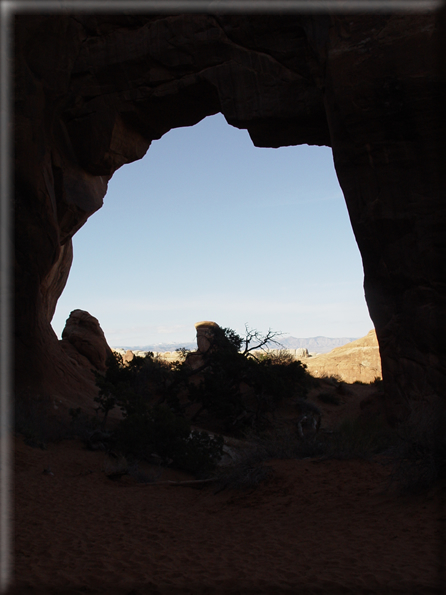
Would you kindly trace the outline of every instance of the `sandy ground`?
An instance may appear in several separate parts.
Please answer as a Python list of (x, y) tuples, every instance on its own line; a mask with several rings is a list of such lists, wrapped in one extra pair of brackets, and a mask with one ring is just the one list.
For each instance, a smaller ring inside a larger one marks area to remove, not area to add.
[[(87, 451), (78, 439), (48, 445), (47, 450), (26, 446), (21, 437), (15, 437), (14, 515), (14, 593), (76, 593), (137, 595), (145, 593), (214, 594), (309, 593), (445, 593), (444, 541), (445, 531), (444, 489), (437, 488), (422, 496), (402, 497), (385, 490), (388, 468), (379, 463), (362, 460), (273, 460), (268, 462), (274, 472), (271, 480), (254, 491), (225, 490), (216, 494), (212, 483), (199, 489), (169, 485), (142, 485), (128, 475), (114, 482), (104, 474), (104, 453)], [(167, 470), (160, 479), (185, 479), (186, 474)], [(42, 473), (49, 466), (53, 475)]]

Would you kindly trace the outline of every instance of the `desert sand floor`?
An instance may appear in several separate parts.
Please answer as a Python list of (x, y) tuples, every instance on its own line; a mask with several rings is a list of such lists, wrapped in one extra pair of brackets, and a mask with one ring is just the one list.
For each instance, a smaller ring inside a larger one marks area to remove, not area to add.
[[(378, 462), (326, 460), (274, 460), (267, 463), (275, 472), (270, 482), (249, 492), (227, 489), (216, 494), (212, 483), (200, 489), (168, 485), (141, 485), (128, 475), (114, 482), (103, 473), (104, 453), (86, 451), (79, 440), (65, 441), (43, 450), (26, 446), (20, 436), (15, 439), (14, 522), (14, 593), (70, 593), (113, 594), (174, 593), (182, 594), (261, 593), (417, 593), (444, 593), (444, 524), (443, 489), (437, 488), (427, 495), (402, 497), (384, 490), (388, 469)], [(53, 475), (42, 473), (50, 465)]]

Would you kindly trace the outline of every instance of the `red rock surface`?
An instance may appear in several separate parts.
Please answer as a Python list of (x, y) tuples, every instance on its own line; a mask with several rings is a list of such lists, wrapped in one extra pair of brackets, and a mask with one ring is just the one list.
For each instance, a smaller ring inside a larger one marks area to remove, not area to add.
[(415, 13), (266, 15), (54, 14), (19, 14), (15, 20), (14, 98), (15, 102), (15, 302), (16, 391), (69, 393), (81, 372), (67, 360), (50, 326), (51, 317), (71, 266), (71, 237), (101, 205), (111, 175), (119, 166), (143, 157), (151, 142), (172, 128), (195, 124), (206, 116), (221, 111), (232, 126), (247, 128), (256, 146), (273, 147), (305, 143), (331, 146), (337, 171), (364, 266), (366, 298), (379, 341), (385, 389), (395, 401), (424, 398), (445, 392), (446, 368), (444, 342), (445, 282), (445, 213), (443, 165), (444, 147), (436, 115), (443, 110), (444, 65), (436, 56), (444, 54), (443, 12), (430, 11)]
[(359, 382), (370, 383), (377, 378), (382, 378), (381, 364), (378, 344), (375, 330), (371, 330), (366, 336), (362, 338), (337, 348), (326, 354), (321, 354), (311, 358), (306, 358), (303, 360), (311, 374), (316, 377), (331, 376), (339, 376), (342, 381), (349, 383)]
[[(401, 497), (385, 491), (388, 469), (377, 461), (355, 460), (272, 460), (268, 462), (274, 473), (272, 480), (253, 491), (224, 490), (215, 495), (212, 484), (200, 490), (169, 485), (141, 485), (127, 475), (117, 482), (107, 478), (105, 453), (86, 451), (78, 441), (66, 441), (43, 450), (28, 447), (17, 437), (15, 448), (14, 588), (8, 595), (36, 594), (43, 595), (90, 593), (96, 595), (127, 595), (131, 593), (194, 595), (204, 593), (231, 595), (237, 593), (327, 595), (378, 593), (399, 594), (404, 593), (431, 594), (444, 592), (444, 570), (443, 490), (439, 489), (422, 496)], [(158, 480), (186, 480), (185, 474), (166, 471)], [(52, 474), (42, 473), (49, 467)]]
[(79, 310), (73, 310), (67, 320), (65, 327), (62, 333), (62, 341), (61, 345), (64, 350), (68, 350), (69, 346), (74, 348), (80, 355), (87, 359), (91, 366), (101, 372), (106, 372), (106, 359), (113, 354), (106, 341), (105, 336), (99, 324), (98, 320), (85, 311)]

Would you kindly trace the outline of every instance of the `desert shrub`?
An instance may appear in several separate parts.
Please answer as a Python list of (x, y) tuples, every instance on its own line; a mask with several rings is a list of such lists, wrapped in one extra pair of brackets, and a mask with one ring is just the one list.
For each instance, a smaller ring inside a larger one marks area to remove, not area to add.
[(368, 458), (387, 451), (392, 448), (398, 439), (396, 433), (392, 430), (379, 418), (375, 417), (367, 419), (347, 419), (342, 421), (326, 439), (326, 455), (332, 458), (342, 459), (359, 458)]
[[(268, 360), (274, 364), (289, 364), (297, 360), (290, 354), (288, 350), (284, 349), (279, 350), (274, 352), (268, 351), (256, 355), (257, 361), (263, 361)], [(305, 364), (301, 364), (305, 367), (306, 368)]]
[(153, 483), (157, 481), (161, 475), (161, 471), (148, 473), (141, 469), (139, 461), (134, 461), (129, 463), (127, 468), (128, 474), (135, 479), (138, 483), (142, 483), (146, 484), (149, 483)]
[(401, 493), (417, 493), (425, 491), (441, 480), (446, 479), (446, 452), (445, 415), (442, 402), (438, 402), (432, 406), (426, 403), (413, 405), (412, 412), (406, 421), (399, 426), (397, 430), (399, 441), (393, 448), (390, 462), (391, 470), (389, 481), (389, 487), (396, 487)]
[(332, 374), (330, 375), (324, 374), (319, 377), (318, 378), (321, 384), (322, 383), (327, 383), (331, 385), (336, 388), (339, 384), (343, 382), (341, 376), (337, 374)]
[(217, 493), (227, 488), (244, 490), (249, 489), (254, 489), (261, 483), (269, 480), (272, 476), (272, 469), (264, 464), (265, 460), (269, 459), (261, 449), (253, 448), (241, 452), (235, 461), (230, 465), (220, 468), (215, 475), (216, 479), (216, 488), (214, 493)]
[(102, 468), (102, 470), (108, 478), (113, 480), (120, 479), (123, 475), (127, 475), (129, 472), (129, 465), (127, 460), (121, 453), (110, 452), (106, 454)]
[[(165, 464), (169, 464), (201, 476), (210, 473), (222, 456), (223, 438), (219, 437), (212, 438), (204, 432), (191, 432), (190, 424), (179, 409), (175, 391), (169, 391), (176, 378), (184, 373), (184, 367), (179, 363), (169, 365), (155, 358), (150, 352), (145, 358), (135, 357), (128, 365), (124, 365), (120, 356), (108, 359), (106, 375), (96, 375), (97, 383), (100, 390), (97, 398), (98, 408), (103, 414), (101, 429), (104, 427), (108, 412), (115, 406), (120, 407), (124, 417), (115, 429), (109, 442), (109, 447), (122, 453), (133, 461), (147, 459), (153, 454), (158, 455)], [(164, 402), (154, 404), (155, 398)]]
[[(189, 367), (185, 359), (172, 365), (161, 364), (151, 353), (144, 358), (135, 357), (128, 365), (124, 365), (121, 356), (115, 355), (108, 360), (106, 374), (95, 374), (99, 392), (95, 400), (98, 404), (97, 411), (102, 413), (101, 431), (104, 429), (109, 411), (117, 406), (123, 413), (124, 418), (114, 434), (116, 445), (126, 456), (145, 458), (154, 452), (172, 464), (198, 474), (208, 474), (222, 455), (223, 438), (210, 438), (207, 433), (192, 432), (185, 418), (187, 404), (199, 403), (200, 407), (194, 418), (206, 411), (223, 423), (225, 429), (236, 432), (250, 426), (259, 430), (269, 425), (267, 414), (275, 409), (281, 400), (292, 396), (307, 397), (309, 375), (301, 362), (268, 357), (258, 359), (250, 355), (253, 350), (274, 340), (275, 333), (269, 332), (264, 337), (255, 331), (248, 331), (243, 339), (231, 329), (216, 328), (210, 349), (205, 358), (205, 364), (196, 372)], [(180, 406), (180, 398), (186, 394), (189, 402)], [(253, 340), (259, 344), (252, 346)]]
[[(212, 351), (217, 352), (224, 352), (228, 353), (231, 352), (235, 354), (240, 352), (244, 340), (234, 330), (229, 328), (216, 327), (213, 329), (212, 346)], [(249, 339), (245, 339), (245, 343), (247, 340), (247, 347), (248, 349)]]
[(321, 436), (316, 434), (300, 437), (295, 429), (285, 425), (277, 426), (257, 436), (251, 434), (250, 439), (254, 442), (259, 453), (263, 453), (264, 458), (291, 459), (298, 459), (310, 457), (319, 456), (325, 453), (325, 444)]
[(37, 396), (29, 396), (16, 399), (14, 406), (14, 428), (17, 433), (22, 435), (26, 444), (33, 447), (39, 447), (45, 450), (48, 443), (57, 443), (67, 438), (71, 438), (73, 433), (69, 421), (56, 415), (52, 401), (47, 395), (39, 395)]
[[(247, 331), (247, 336), (243, 339), (230, 329), (217, 329), (214, 342), (206, 357), (205, 363), (199, 371), (199, 383), (195, 382), (193, 376), (186, 377), (182, 386), (186, 388), (190, 402), (202, 405), (195, 417), (206, 411), (223, 422), (226, 431), (241, 432), (248, 426), (259, 428), (268, 425), (267, 414), (275, 410), (282, 400), (295, 396), (305, 398), (308, 392), (309, 378), (305, 365), (298, 361), (276, 357), (267, 353), (259, 356), (253, 354), (254, 347), (249, 347), (253, 334)], [(268, 341), (257, 333), (254, 337), (258, 340)], [(244, 351), (238, 351), (244, 343)]]
[(253, 381), (259, 392), (271, 396), (275, 406), (283, 399), (288, 399), (292, 397), (306, 398), (308, 391), (308, 376), (306, 370), (306, 366), (297, 360), (277, 362), (269, 358), (257, 363), (256, 373)]
[(193, 430), (181, 446), (172, 456), (174, 464), (182, 469), (193, 473), (199, 478), (207, 478), (215, 468), (223, 455), (223, 448), (224, 442), (223, 437), (219, 436), (211, 437), (207, 432), (201, 431)]
[(14, 410), (14, 428), (17, 433), (22, 435), (26, 444), (30, 446), (45, 449), (48, 444), (78, 437), (85, 442), (94, 431), (99, 427), (100, 423), (97, 417), (88, 415), (80, 408), (70, 408), (67, 416), (55, 410), (52, 400), (47, 396), (28, 397), (16, 399)]
[(164, 464), (169, 464), (201, 476), (207, 475), (216, 465), (222, 456), (223, 448), (223, 437), (212, 438), (205, 432), (191, 431), (189, 422), (184, 418), (178, 416), (164, 405), (150, 407), (143, 413), (133, 413), (122, 420), (115, 431), (111, 447), (121, 452), (127, 457), (133, 460), (140, 460), (149, 459), (154, 452), (162, 459)]
[(327, 404), (340, 405), (341, 402), (339, 397), (336, 395), (332, 393), (328, 392), (323, 392), (317, 395), (317, 399), (322, 402)]
[(106, 423), (108, 414), (111, 410), (125, 402), (130, 397), (131, 389), (131, 367), (124, 366), (122, 356), (117, 353), (113, 353), (107, 358), (105, 375), (93, 370), (95, 376), (96, 384), (99, 389), (98, 394), (93, 400), (97, 403), (96, 412), (102, 412), (103, 416), (101, 429), (104, 430)]
[(180, 348), (177, 348), (176, 351), (179, 357), (179, 361), (181, 362), (185, 361), (185, 360), (187, 356), (189, 352), (190, 354), (190, 350), (184, 347)]
[(301, 459), (323, 455), (326, 451), (326, 446), (323, 440), (314, 437), (301, 439), (293, 429), (286, 427), (277, 427), (259, 434), (248, 432), (246, 437), (249, 441), (249, 446), (240, 453), (234, 462), (218, 470), (217, 475), (217, 492), (225, 488), (246, 489), (255, 488), (261, 483), (269, 480), (272, 476), (272, 469), (264, 464), (270, 459)]
[(152, 451), (164, 458), (171, 458), (169, 453), (175, 450), (177, 446), (188, 438), (190, 431), (190, 426), (186, 419), (176, 416), (164, 405), (149, 408), (143, 413), (133, 413), (125, 417), (120, 423), (115, 433), (116, 445), (126, 456), (143, 459), (149, 457)]
[(166, 401), (171, 408), (178, 408), (178, 400), (174, 394), (166, 400), (166, 396), (170, 395), (169, 388), (175, 377), (177, 364), (170, 364), (154, 356), (150, 351), (145, 357), (135, 356), (129, 363), (124, 365), (121, 354), (113, 353), (107, 360), (107, 368), (105, 374), (95, 372), (96, 384), (99, 389), (98, 396), (93, 399), (98, 404), (96, 411), (103, 414), (101, 429), (105, 428), (108, 413), (115, 407), (119, 407), (125, 416), (136, 414), (144, 414), (146, 408), (156, 400)]
[(219, 470), (218, 474), (219, 490), (228, 487), (243, 488), (254, 487), (269, 477), (270, 469), (264, 466), (265, 462), (271, 459), (300, 459), (317, 457), (342, 459), (361, 458), (368, 458), (384, 452), (390, 452), (397, 439), (394, 432), (382, 424), (379, 420), (344, 420), (333, 433), (320, 433), (301, 438), (294, 429), (286, 425), (278, 426), (260, 433), (247, 432), (246, 437), (250, 444), (249, 448), (241, 454), (233, 464)]
[(73, 437), (76, 436), (82, 440), (87, 441), (93, 432), (98, 429), (101, 424), (97, 417), (91, 416), (84, 412), (81, 407), (75, 408), (70, 408), (68, 412), (71, 418), (70, 425), (70, 429)]
[(240, 388), (240, 384), (247, 372), (247, 368), (251, 363), (246, 364), (245, 358), (240, 353), (221, 352), (210, 355), (206, 368), (200, 372), (199, 384), (195, 384), (193, 376), (187, 379), (186, 388), (189, 400), (193, 403), (197, 403), (201, 405), (199, 412), (205, 410), (223, 422), (228, 430), (234, 422), (236, 418), (245, 412)]

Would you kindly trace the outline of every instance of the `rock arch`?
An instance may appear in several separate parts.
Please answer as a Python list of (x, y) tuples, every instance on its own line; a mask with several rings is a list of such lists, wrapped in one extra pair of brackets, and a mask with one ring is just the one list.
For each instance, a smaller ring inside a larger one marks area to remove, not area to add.
[(56, 391), (62, 398), (69, 398), (79, 372), (62, 351), (50, 323), (58, 299), (66, 283), (72, 259), (71, 237), (101, 205), (111, 175), (122, 165), (142, 157), (152, 142), (173, 127), (193, 125), (206, 116), (222, 111), (230, 125), (247, 129), (256, 146), (273, 147), (306, 143), (331, 146), (338, 175), (364, 265), (366, 298), (379, 342), (385, 386), (390, 397), (403, 403), (444, 393), (446, 375), (444, 333), (445, 291), (444, 178), (440, 175), (443, 152), (437, 121), (445, 79), (442, 65), (437, 61), (441, 13), (428, 12), (419, 14), (283, 15), (88, 15), (72, 14), (18, 15), (15, 22), (15, 289), (16, 391)]

